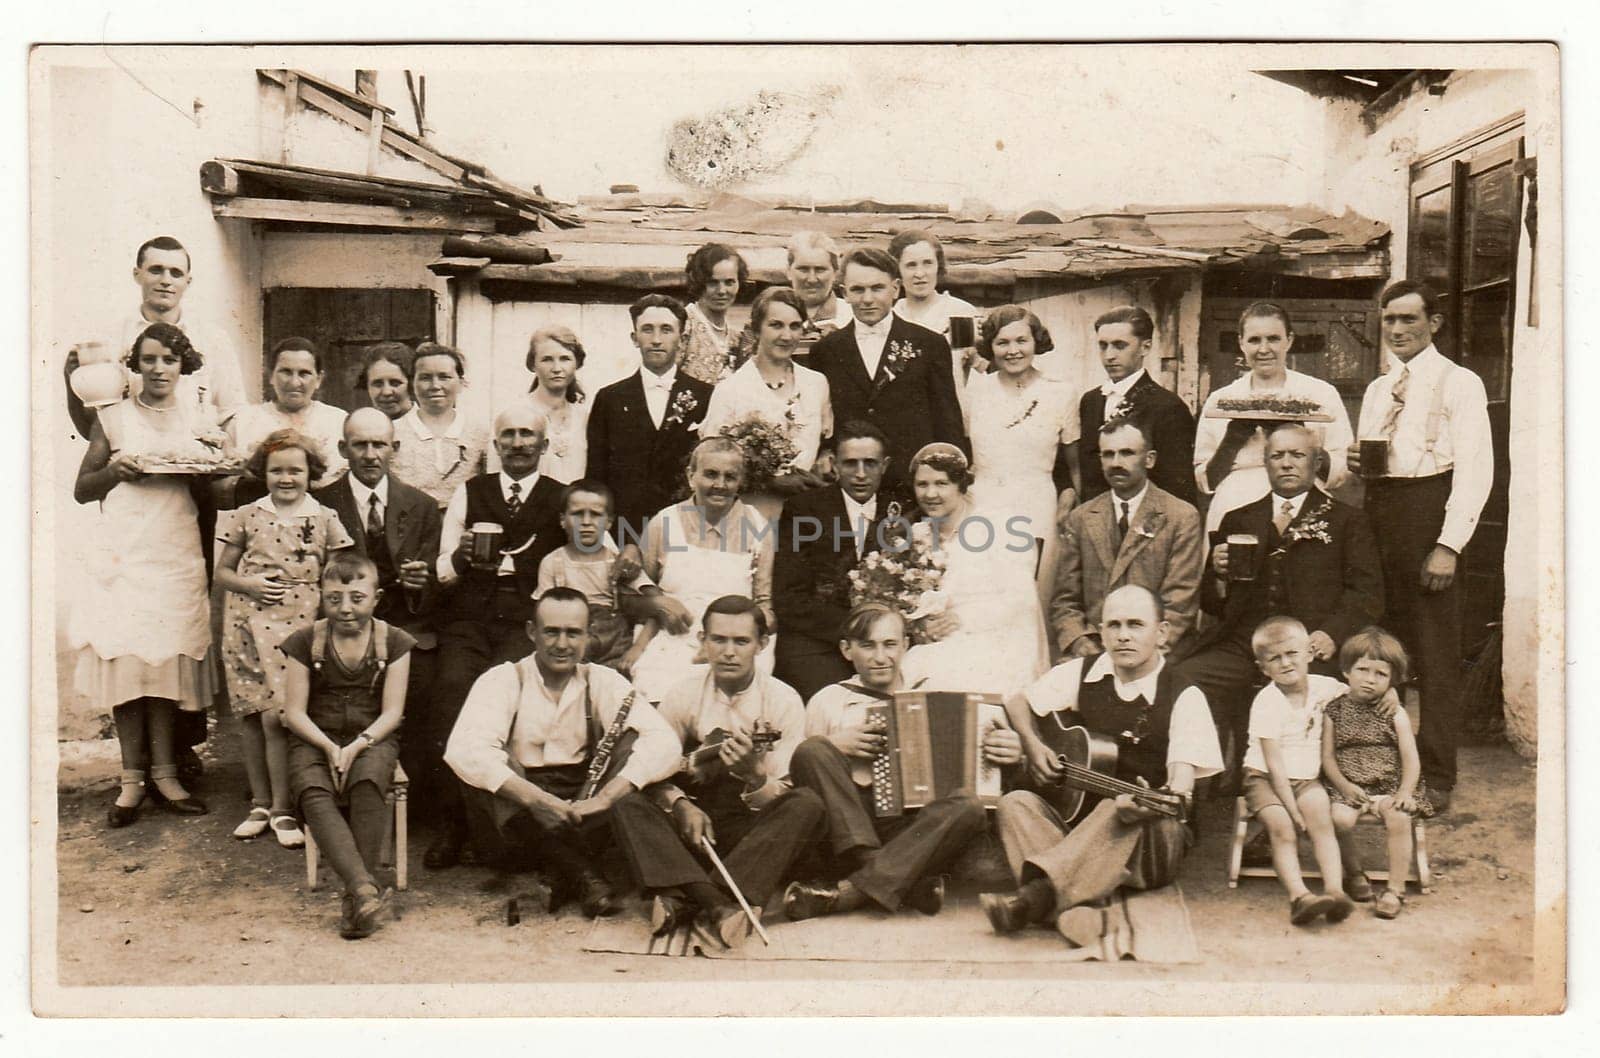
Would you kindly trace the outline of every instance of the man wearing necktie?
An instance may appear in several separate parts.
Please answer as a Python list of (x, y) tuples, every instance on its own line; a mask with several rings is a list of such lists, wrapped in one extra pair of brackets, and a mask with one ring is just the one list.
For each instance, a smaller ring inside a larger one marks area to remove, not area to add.
[[(565, 485), (537, 473), (546, 444), (546, 420), (533, 405), (520, 401), (495, 416), (493, 441), (501, 463), (501, 471), (474, 476), (457, 489), (444, 514), (437, 570), (439, 583), (447, 589), (439, 635), (440, 662), (428, 732), (430, 755), (442, 759), (446, 742), (475, 680), (493, 665), (526, 657), (533, 646), (525, 630), (532, 617), (539, 562), (565, 542), (560, 520), (560, 497)], [(438, 870), (462, 862), (467, 820), (460, 782), (449, 783), (441, 806), (445, 826), (424, 857), (424, 865)], [(488, 522), (501, 527), (498, 556), (485, 564), (474, 560), (474, 526)]]
[(1131, 583), (1147, 589), (1159, 600), (1168, 629), (1167, 652), (1181, 658), (1198, 613), (1200, 580), (1204, 556), (1199, 515), (1192, 505), (1165, 491), (1148, 479), (1155, 458), (1143, 426), (1136, 422), (1116, 419), (1101, 426), (1097, 436), (1100, 467), (1111, 488), (1067, 513), (1048, 618), (1062, 657), (1089, 657), (1104, 652), (1099, 633), (1103, 601), (1115, 589)]
[(827, 685), (849, 678), (854, 671), (838, 650), (840, 631), (850, 608), (849, 573), (866, 553), (879, 550), (879, 534), (889, 503), (879, 494), (886, 467), (887, 440), (880, 429), (867, 421), (842, 422), (835, 430), (837, 484), (788, 498), (777, 521), (772, 598), (781, 633), (774, 649), (774, 676), (796, 689), (805, 701)]
[[(1233, 774), (1244, 748), (1244, 729), (1252, 690), (1263, 681), (1249, 642), (1256, 626), (1269, 616), (1286, 615), (1300, 620), (1310, 632), (1314, 672), (1337, 677), (1337, 651), (1347, 637), (1380, 619), (1383, 609), (1383, 579), (1370, 528), (1362, 510), (1335, 501), (1313, 483), (1321, 448), (1315, 433), (1300, 423), (1285, 423), (1269, 433), (1264, 454), (1270, 491), (1263, 498), (1228, 512), (1210, 539), (1210, 573), (1202, 584), (1202, 606), (1220, 617), (1200, 634), (1193, 654), (1179, 666), (1183, 675), (1203, 690), (1222, 734), (1234, 736), (1227, 761)], [(1227, 540), (1231, 535), (1253, 535), (1258, 541), (1247, 571), (1233, 570)]]
[(1361, 408), (1359, 437), (1387, 440), (1387, 467), (1361, 468), (1359, 442), (1350, 447), (1350, 468), (1366, 477), (1366, 509), (1376, 532), (1385, 585), (1387, 624), (1409, 649), (1420, 684), (1421, 726), (1418, 735), (1422, 772), (1436, 810), (1446, 807), (1456, 779), (1456, 732), (1459, 725), (1460, 675), (1462, 660), (1459, 557), (1471, 539), (1494, 481), (1493, 455), (1485, 389), (1477, 374), (1445, 358), (1432, 342), (1444, 320), (1435, 294), (1423, 284), (1400, 280), (1380, 295), (1382, 338), (1393, 360), (1389, 371), (1368, 385)]

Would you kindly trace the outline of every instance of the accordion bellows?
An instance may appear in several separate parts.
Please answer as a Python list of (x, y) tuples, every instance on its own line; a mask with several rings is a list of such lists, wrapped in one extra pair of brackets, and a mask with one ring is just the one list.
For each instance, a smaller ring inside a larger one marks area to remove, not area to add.
[(880, 818), (894, 817), (960, 791), (975, 795), (987, 808), (997, 804), (1001, 793), (1001, 769), (983, 760), (982, 743), (988, 731), (1003, 724), (1004, 709), (999, 694), (907, 691), (867, 708), (868, 717), (887, 734), (887, 748), (872, 760), (874, 814)]

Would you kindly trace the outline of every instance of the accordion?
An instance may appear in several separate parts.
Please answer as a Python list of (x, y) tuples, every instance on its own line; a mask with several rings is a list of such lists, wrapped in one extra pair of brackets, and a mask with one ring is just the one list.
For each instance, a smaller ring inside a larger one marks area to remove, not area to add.
[(874, 814), (879, 817), (896, 817), (958, 791), (976, 795), (988, 808), (996, 805), (1001, 794), (1001, 769), (983, 760), (982, 741), (991, 728), (1003, 725), (1004, 709), (999, 694), (907, 691), (867, 707), (868, 723), (887, 734), (887, 748), (872, 760), (872, 797)]

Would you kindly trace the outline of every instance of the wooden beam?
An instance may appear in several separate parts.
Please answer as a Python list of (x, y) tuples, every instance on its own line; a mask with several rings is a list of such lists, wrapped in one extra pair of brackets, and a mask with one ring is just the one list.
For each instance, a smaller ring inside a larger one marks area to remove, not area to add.
[(284, 92), (284, 112), (282, 126), (280, 160), (286, 163), (291, 161), (291, 143), (294, 120), (298, 112), (300, 95), (300, 83), (298, 75), (291, 71), (287, 71), (283, 82)]
[(367, 175), (377, 175), (382, 155), (382, 138), (385, 127), (384, 115), (379, 111), (375, 109), (369, 115), (368, 153), (366, 169)]
[(230, 197), (238, 195), (240, 190), (240, 180), (238, 170), (227, 163), (217, 160), (210, 160), (201, 164), (200, 171), (200, 179), (202, 190), (209, 194)]
[[(324, 112), (363, 132), (370, 132), (372, 117), (319, 87), (322, 83), (313, 78), (300, 77), (300, 99), (308, 105)], [(465, 169), (393, 128), (385, 126), (381, 131), (382, 144), (429, 167), (453, 180), (459, 180)], [(263, 70), (258, 72), (276, 83), (285, 83), (279, 71)], [(288, 71), (287, 76), (298, 77), (293, 71)], [(372, 106), (362, 100), (362, 106)], [(380, 112), (387, 108), (377, 107)]]
[(233, 198), (213, 202), (212, 209), (215, 217), (342, 227), (356, 227), (418, 230), (444, 232), (495, 232), (495, 219), (487, 216), (470, 216), (444, 211), (349, 203), (309, 202), (252, 198)]

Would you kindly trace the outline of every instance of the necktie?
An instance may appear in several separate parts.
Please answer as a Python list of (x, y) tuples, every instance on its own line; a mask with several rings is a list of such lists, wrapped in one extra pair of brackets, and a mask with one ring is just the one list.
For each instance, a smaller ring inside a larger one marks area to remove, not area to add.
[(1404, 406), (1409, 382), (1409, 366), (1405, 365), (1393, 384), (1391, 392), (1392, 404), (1386, 413), (1379, 432), (1392, 444), (1399, 418)]
[(1293, 503), (1289, 500), (1284, 500), (1274, 519), (1274, 525), (1277, 532), (1280, 536), (1284, 533), (1294, 517)]
[(522, 503), (522, 498), (520, 492), (521, 487), (519, 482), (514, 481), (511, 485), (510, 496), (507, 502), (508, 509), (514, 518), (519, 511)]
[(1117, 542), (1119, 549), (1128, 532), (1129, 526), (1129, 502), (1124, 500), (1119, 500), (1118, 505), (1120, 509), (1120, 514), (1117, 522), (1118, 536)]
[(382, 536), (384, 527), (380, 507), (379, 499), (375, 492), (369, 495), (369, 502), (366, 523), (366, 533), (369, 538), (378, 538)]

